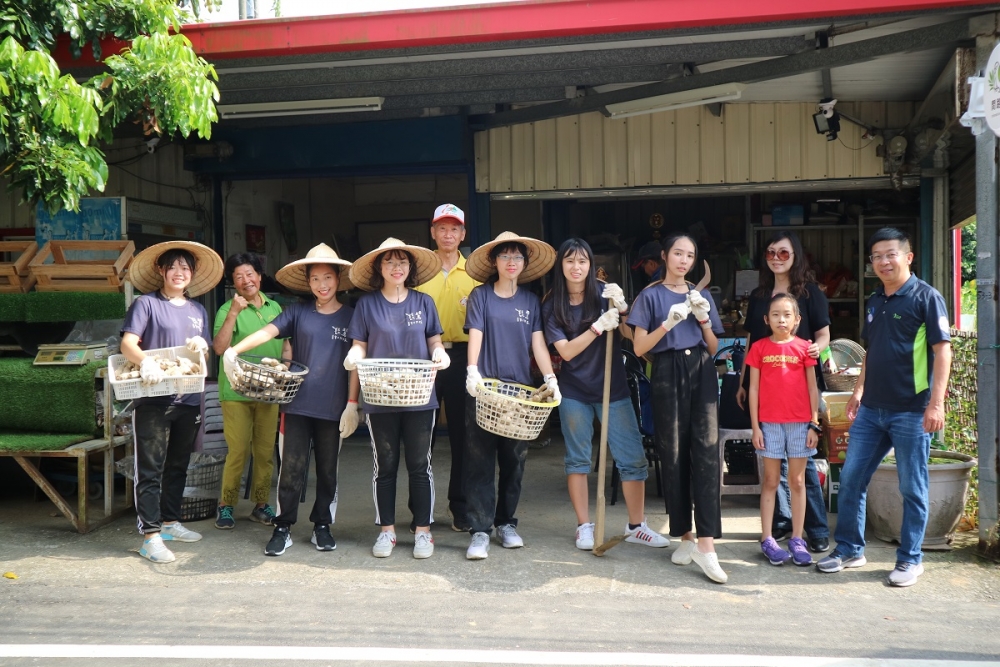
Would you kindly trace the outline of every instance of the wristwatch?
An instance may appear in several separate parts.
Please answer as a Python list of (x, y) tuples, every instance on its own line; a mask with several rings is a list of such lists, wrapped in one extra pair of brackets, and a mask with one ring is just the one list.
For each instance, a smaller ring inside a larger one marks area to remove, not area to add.
[(808, 429), (818, 434), (818, 435), (822, 435), (823, 430), (820, 424), (814, 422), (810, 422), (806, 425)]

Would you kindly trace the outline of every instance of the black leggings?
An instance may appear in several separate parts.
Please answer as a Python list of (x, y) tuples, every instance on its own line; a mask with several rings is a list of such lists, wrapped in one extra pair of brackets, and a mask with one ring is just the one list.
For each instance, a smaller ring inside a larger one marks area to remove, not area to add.
[(688, 350), (675, 350), (658, 353), (654, 358), (651, 389), (656, 444), (663, 464), (663, 486), (667, 495), (670, 536), (680, 537), (692, 530), (691, 511), (694, 505), (694, 523), (698, 537), (721, 538), (721, 481), (717, 418), (718, 376), (712, 358), (704, 347), (699, 346)]
[(182, 500), (191, 453), (200, 427), (201, 407), (184, 405), (143, 404), (135, 407), (133, 414), (133, 428), (135, 448), (135, 484), (134, 493), (138, 530), (144, 534), (159, 532), (163, 521), (172, 522), (180, 519)]
[(309, 463), (309, 445), (312, 440), (316, 466), (316, 496), (309, 519), (316, 525), (329, 525), (335, 521), (337, 501), (337, 479), (340, 444), (339, 421), (329, 420), (293, 414), (282, 414), (279, 432), (279, 451), (280, 459), (277, 501), (277, 515), (272, 523), (277, 526), (288, 527), (296, 523), (300, 499)]
[(373, 477), (373, 493), (376, 514), (375, 523), (380, 526), (395, 526), (396, 489), (401, 447), (405, 449), (404, 455), (409, 478), (409, 502), (415, 525), (419, 527), (430, 526), (434, 499), (433, 471), (431, 465), (431, 440), (435, 418), (435, 410), (406, 411), (369, 414), (367, 418), (372, 443), (374, 460)]

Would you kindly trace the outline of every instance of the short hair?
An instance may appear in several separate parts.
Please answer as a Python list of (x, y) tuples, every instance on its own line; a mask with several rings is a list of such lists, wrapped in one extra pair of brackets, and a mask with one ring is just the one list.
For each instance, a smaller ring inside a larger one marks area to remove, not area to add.
[(226, 260), (224, 268), (224, 275), (231, 280), (236, 269), (241, 266), (246, 265), (250, 265), (258, 275), (263, 275), (264, 271), (259, 256), (253, 253), (246, 252), (244, 253), (237, 253), (232, 255)]
[(898, 241), (901, 248), (911, 249), (910, 237), (900, 229), (891, 227), (883, 227), (874, 232), (868, 241), (868, 252), (871, 253), (874, 245), (881, 242), (890, 241)]
[(156, 266), (161, 269), (166, 270), (170, 268), (177, 260), (184, 260), (190, 268), (193, 276), (196, 271), (196, 261), (194, 255), (186, 249), (180, 248), (172, 248), (167, 250), (157, 257)]
[(793, 311), (796, 316), (801, 316), (797, 299), (789, 293), (779, 293), (772, 296), (768, 305), (768, 313), (773, 304), (779, 301), (787, 301), (791, 302)]
[[(502, 243), (495, 246), (490, 250), (489, 256), (496, 269), (496, 261), (500, 254), (511, 252), (519, 252), (524, 258), (523, 267), (522, 271), (528, 267), (530, 259), (527, 246), (521, 243), (512, 241)], [(491, 277), (491, 282), (497, 282), (499, 279), (499, 270), (497, 269)]]
[(339, 282), (341, 273), (339, 265), (319, 263), (314, 263), (312, 264), (306, 264), (304, 269), (307, 282), (308, 282), (311, 276), (311, 272), (313, 268), (321, 266), (328, 266), (337, 277)]
[(416, 287), (416, 271), (417, 269), (415, 257), (408, 251), (399, 248), (395, 248), (377, 254), (372, 263), (373, 270), (371, 280), (371, 286), (373, 290), (381, 290), (385, 283), (384, 278), (381, 273), (381, 264), (386, 259), (406, 259), (409, 263), (409, 271), (403, 285), (408, 288)]

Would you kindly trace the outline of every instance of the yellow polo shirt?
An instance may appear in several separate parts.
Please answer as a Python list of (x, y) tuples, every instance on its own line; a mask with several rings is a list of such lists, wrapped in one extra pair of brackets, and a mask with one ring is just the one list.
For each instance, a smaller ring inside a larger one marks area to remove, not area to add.
[(467, 299), (472, 290), (480, 284), (466, 273), (466, 259), (460, 253), (458, 262), (447, 274), (442, 270), (429, 281), (414, 289), (431, 296), (436, 306), (443, 330), (442, 341), (453, 342), (468, 342), (468, 336), (463, 330), (465, 324)]

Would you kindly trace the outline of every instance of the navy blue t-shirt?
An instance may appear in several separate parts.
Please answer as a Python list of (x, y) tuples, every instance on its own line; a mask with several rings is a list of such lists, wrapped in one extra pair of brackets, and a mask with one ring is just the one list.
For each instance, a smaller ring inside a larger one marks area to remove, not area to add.
[[(140, 349), (145, 350), (184, 346), (186, 339), (197, 336), (202, 336), (211, 348), (212, 340), (206, 309), (199, 303), (188, 299), (181, 305), (176, 305), (164, 297), (161, 292), (157, 291), (136, 298), (126, 315), (121, 333), (132, 333), (138, 335)], [(174, 403), (199, 407), (201, 403), (201, 394), (186, 394), (179, 398), (175, 396), (152, 397), (137, 399), (137, 404), (158, 404), (167, 405)]]
[(950, 340), (950, 323), (944, 299), (938, 291), (912, 274), (905, 284), (891, 296), (886, 296), (882, 284), (868, 300), (862, 336), (868, 343), (865, 368), (866, 381), (861, 403), (867, 407), (906, 412), (923, 412), (929, 403), (934, 361), (933, 345)]
[(325, 314), (315, 311), (315, 303), (296, 303), (284, 310), (270, 323), (278, 329), (278, 338), (289, 338), (294, 360), (307, 366), (309, 371), (291, 403), (281, 405), (281, 412), (326, 420), (339, 421), (347, 402), (349, 375), (343, 365), (343, 361), (351, 346), (348, 330), (354, 310), (344, 304), (335, 313)]
[[(581, 352), (571, 360), (562, 359), (558, 380), (561, 394), (566, 398), (591, 404), (603, 402), (604, 368), (608, 332), (596, 338)], [(553, 344), (562, 340), (570, 341), (581, 335), (591, 336), (581, 324), (583, 305), (570, 306), (568, 327), (564, 329), (556, 320), (552, 299), (542, 304), (542, 313), (547, 341)], [(616, 329), (614, 333), (610, 397), (611, 402), (630, 397), (625, 377), (625, 368), (622, 359), (620, 335)]]
[(524, 288), (519, 288), (512, 297), (500, 297), (495, 293), (493, 284), (489, 283), (476, 287), (468, 298), (465, 330), (477, 329), (483, 333), (483, 340), (477, 365), (482, 377), (531, 386), (530, 362), (532, 333), (543, 331), (539, 300), (537, 296)]
[[(401, 303), (390, 303), (379, 290), (363, 295), (357, 303), (348, 333), (351, 339), (367, 343), (366, 357), (370, 359), (431, 359), (427, 339), (443, 332), (435, 305), (431, 297), (410, 288), (406, 296)], [(365, 410), (368, 414), (404, 411), (417, 411), (438, 408), (436, 394), (433, 390), (427, 405), (402, 407), (366, 405)]]
[[(687, 294), (676, 293), (661, 283), (642, 290), (636, 299), (629, 313), (627, 322), (630, 326), (643, 328), (649, 333), (661, 326), (673, 305), (686, 301)], [(700, 326), (692, 313), (685, 319), (664, 335), (649, 352), (656, 353), (671, 350), (681, 350), (699, 346), (706, 346)], [(708, 290), (702, 290), (701, 294), (710, 304), (709, 316), (712, 326), (712, 331), (718, 336), (723, 335), (724, 329), (713, 299)]]

